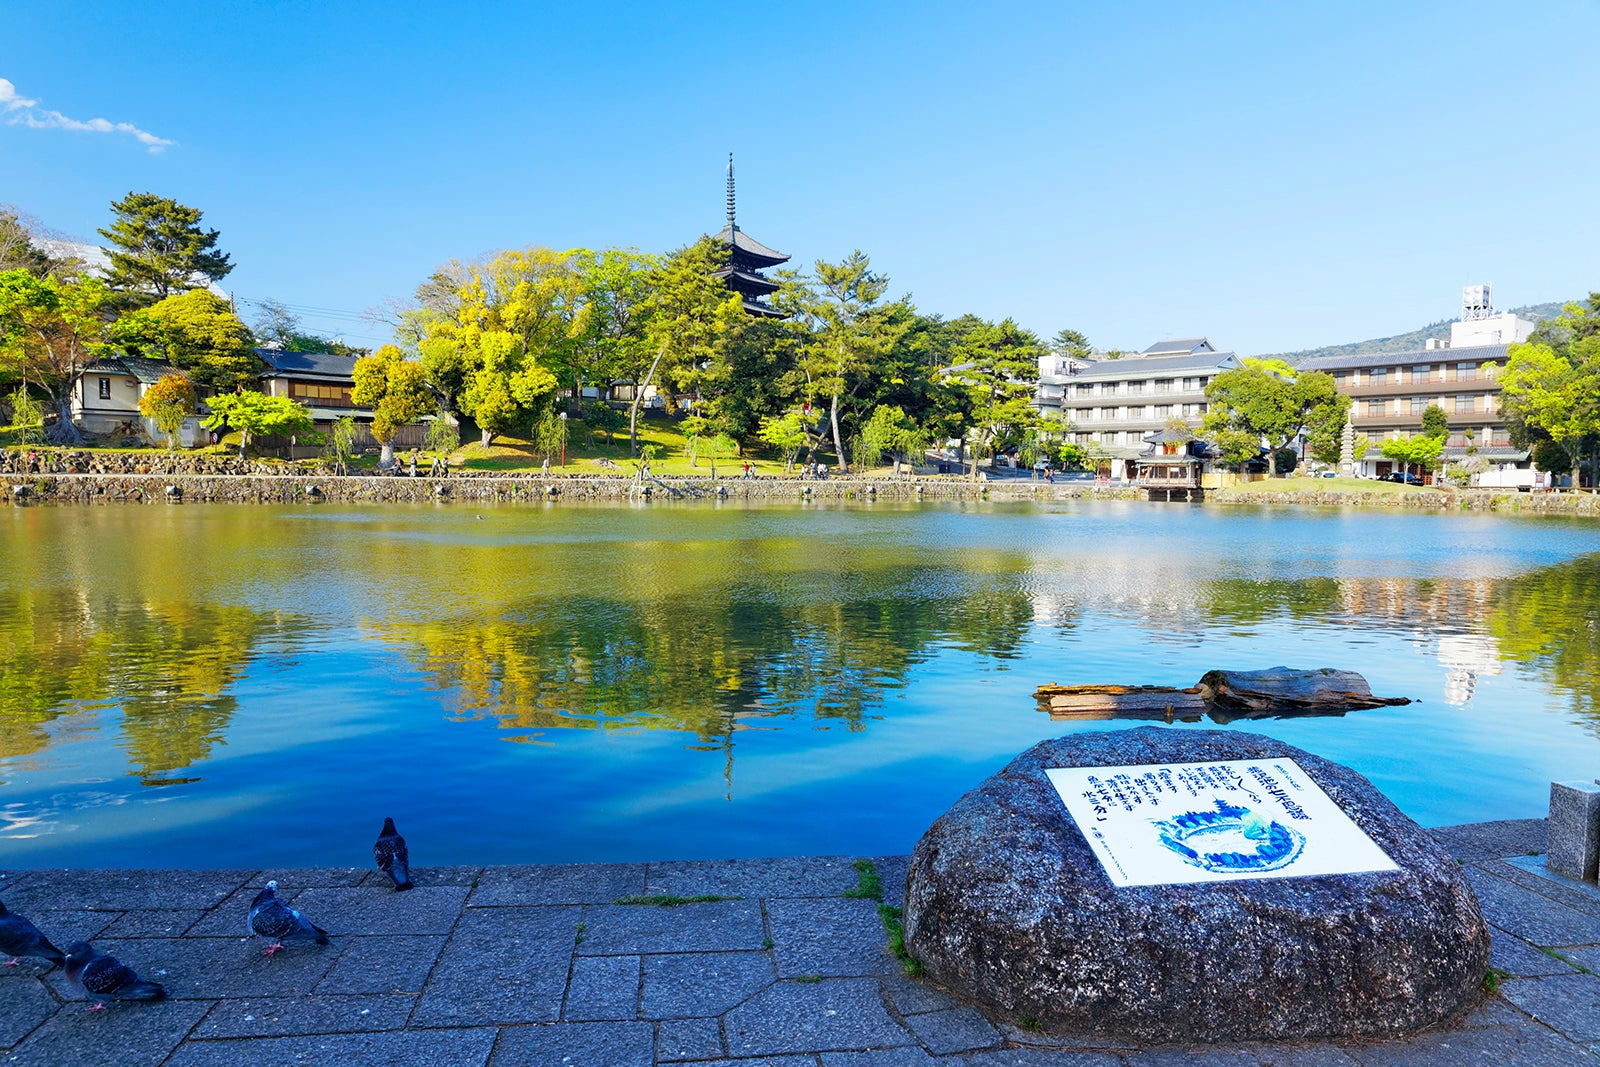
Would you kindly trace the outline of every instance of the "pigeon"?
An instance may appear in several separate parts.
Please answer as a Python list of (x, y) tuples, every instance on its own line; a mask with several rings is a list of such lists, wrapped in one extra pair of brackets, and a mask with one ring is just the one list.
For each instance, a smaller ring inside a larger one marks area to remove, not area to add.
[(263, 953), (269, 957), (284, 947), (283, 941), (295, 939), (311, 939), (320, 945), (330, 944), (326, 931), (316, 926), (295, 908), (279, 900), (276, 896), (277, 882), (273, 880), (267, 882), (265, 887), (253, 900), (248, 916), (249, 933), (273, 939), (273, 944)]
[(50, 960), (54, 963), (63, 963), (64, 954), (44, 936), (33, 923), (24, 916), (10, 912), (0, 901), (0, 953), (12, 957), (2, 966), (17, 966), (20, 957), (26, 956)]
[(97, 1001), (89, 1010), (94, 1011), (105, 1010), (103, 999), (114, 999), (151, 1001), (164, 999), (166, 992), (160, 984), (142, 979), (130, 968), (112, 956), (96, 952), (88, 942), (78, 941), (69, 946), (65, 959), (65, 972), (69, 982)]
[(409, 874), (408, 851), (405, 839), (399, 834), (391, 817), (386, 817), (381, 832), (372, 849), (377, 867), (391, 878), (397, 891), (403, 891), (414, 887)]

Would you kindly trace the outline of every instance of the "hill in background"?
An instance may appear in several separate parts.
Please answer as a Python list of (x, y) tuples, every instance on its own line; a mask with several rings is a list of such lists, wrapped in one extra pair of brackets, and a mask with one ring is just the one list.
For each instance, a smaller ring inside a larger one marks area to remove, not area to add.
[[(1429, 339), (1449, 339), (1451, 320), (1442, 320), (1419, 329), (1392, 336), (1287, 353), (1261, 355), (1257, 358), (1280, 358), (1293, 365), (1312, 358), (1380, 353), (1421, 351)], [(1541, 322), (1559, 315), (1565, 302), (1548, 302), (1509, 309), (1515, 314), (1535, 322)]]

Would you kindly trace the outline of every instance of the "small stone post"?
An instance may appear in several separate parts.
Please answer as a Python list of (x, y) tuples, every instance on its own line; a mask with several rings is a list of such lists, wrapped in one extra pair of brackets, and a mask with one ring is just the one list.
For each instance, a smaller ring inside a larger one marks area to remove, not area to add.
[(1597, 863), (1600, 859), (1600, 785), (1595, 782), (1568, 782), (1551, 784), (1548, 830), (1549, 838), (1546, 866), (1551, 872), (1573, 879), (1595, 882), (1597, 875)]

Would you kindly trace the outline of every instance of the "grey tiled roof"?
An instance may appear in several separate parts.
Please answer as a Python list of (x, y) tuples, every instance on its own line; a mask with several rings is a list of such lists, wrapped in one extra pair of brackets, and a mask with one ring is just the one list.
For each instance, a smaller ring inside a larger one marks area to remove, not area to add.
[(1457, 348), (1317, 357), (1300, 362), (1296, 369), (1328, 371), (1421, 364), (1478, 363), (1490, 360), (1505, 360), (1509, 345), (1489, 345)]
[(151, 385), (166, 375), (183, 374), (180, 370), (169, 362), (134, 356), (124, 356), (119, 360), (140, 382)]
[(791, 257), (766, 246), (750, 237), (737, 227), (724, 226), (712, 239), (725, 244), (731, 244), (748, 258), (764, 261), (759, 266), (773, 266), (787, 261)]
[(1232, 352), (1201, 352), (1203, 353), (1129, 357), (1115, 360), (1103, 360), (1060, 380), (1073, 382), (1158, 377), (1206, 372), (1219, 372), (1236, 366), (1237, 362)]
[(1146, 349), (1142, 354), (1147, 355), (1159, 354), (1192, 353), (1198, 348), (1203, 348), (1207, 350), (1215, 350), (1206, 337), (1198, 337), (1160, 341)]
[(254, 351), (269, 367), (263, 377), (319, 378), (349, 382), (353, 381), (353, 367), (357, 357), (324, 353), (293, 352), (279, 349), (258, 348)]

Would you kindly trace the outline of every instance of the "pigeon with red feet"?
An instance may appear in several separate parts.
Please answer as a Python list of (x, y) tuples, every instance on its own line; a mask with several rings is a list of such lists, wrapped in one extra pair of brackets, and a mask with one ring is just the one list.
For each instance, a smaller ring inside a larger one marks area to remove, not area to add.
[(90, 1010), (104, 1010), (104, 999), (152, 1001), (164, 999), (165, 989), (158, 983), (141, 979), (134, 970), (112, 956), (96, 952), (88, 942), (80, 941), (70, 945), (65, 956), (65, 973), (69, 982), (96, 1002)]
[(273, 943), (264, 953), (270, 956), (282, 949), (286, 940), (312, 940), (319, 945), (330, 944), (327, 932), (315, 925), (295, 908), (276, 898), (277, 882), (271, 879), (253, 901), (248, 914), (248, 928), (250, 933), (271, 939)]
[(0, 965), (7, 966), (17, 966), (20, 957), (34, 957), (60, 964), (64, 959), (64, 954), (46, 938), (36, 926), (24, 916), (8, 911), (4, 904), (0, 901), (0, 953), (11, 958)]

